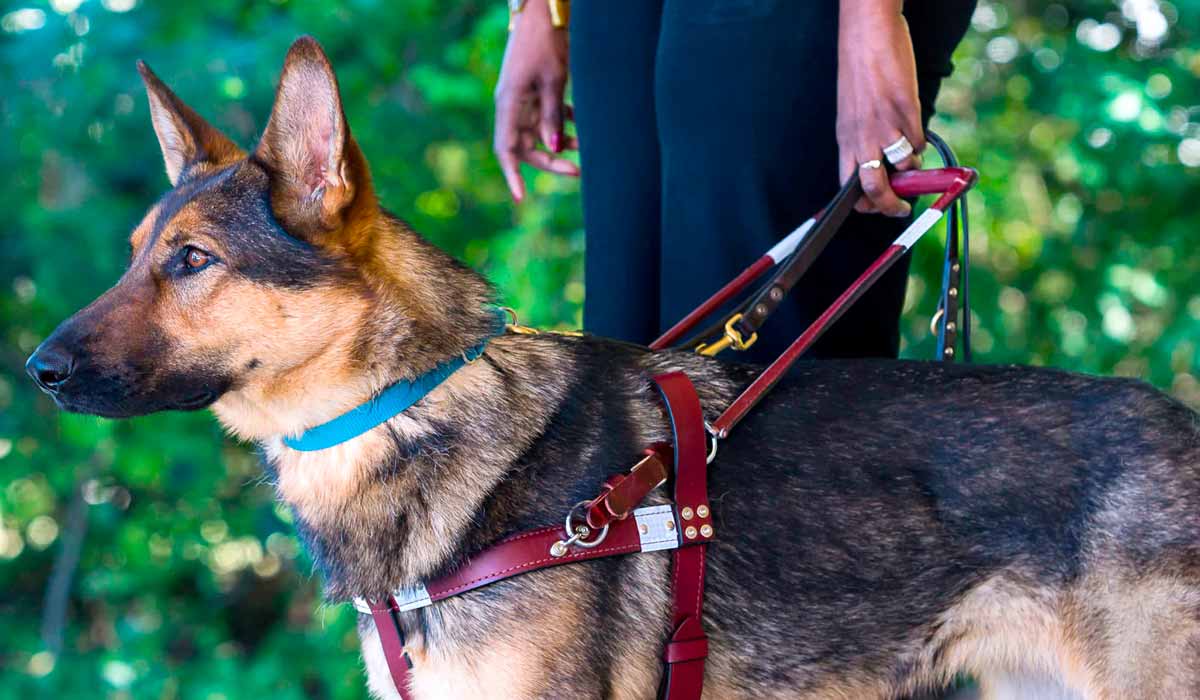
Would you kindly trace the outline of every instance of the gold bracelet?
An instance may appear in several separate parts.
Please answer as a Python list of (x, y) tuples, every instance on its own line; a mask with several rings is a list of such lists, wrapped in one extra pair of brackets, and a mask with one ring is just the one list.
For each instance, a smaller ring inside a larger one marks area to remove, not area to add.
[(570, 6), (569, 0), (547, 0), (552, 25), (556, 28), (566, 28), (569, 22)]
[[(570, 0), (546, 0), (551, 20), (552, 26), (556, 28), (566, 28), (569, 22), (570, 6)], [(508, 30), (512, 31), (514, 27), (516, 16), (524, 10), (527, 0), (508, 0), (509, 18)]]

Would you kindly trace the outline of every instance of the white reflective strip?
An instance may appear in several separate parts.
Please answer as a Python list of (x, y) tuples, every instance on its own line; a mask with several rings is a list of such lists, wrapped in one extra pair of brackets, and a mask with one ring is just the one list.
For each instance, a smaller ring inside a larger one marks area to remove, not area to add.
[(635, 518), (640, 540), (641, 551), (645, 552), (672, 549), (677, 548), (679, 544), (678, 535), (678, 528), (672, 507), (668, 505), (661, 505), (634, 509), (633, 514)]
[(401, 612), (413, 610), (429, 606), (432, 602), (426, 588), (422, 583), (410, 588), (399, 589), (393, 592), (392, 595), (396, 602), (398, 607)]
[(908, 249), (937, 223), (943, 217), (943, 212), (934, 208), (930, 208), (925, 211), (913, 221), (909, 228), (904, 231), (894, 242), (893, 245), (899, 245)]
[[(391, 594), (395, 600), (400, 611), (409, 611), (429, 606), (433, 603), (424, 584), (419, 584), (410, 588), (398, 589)], [(352, 602), (355, 609), (360, 612), (368, 615), (372, 614), (372, 609), (365, 598), (355, 597)]]
[(800, 244), (815, 224), (815, 218), (811, 218), (770, 249), (767, 253), (774, 263), (778, 263), (792, 253)]

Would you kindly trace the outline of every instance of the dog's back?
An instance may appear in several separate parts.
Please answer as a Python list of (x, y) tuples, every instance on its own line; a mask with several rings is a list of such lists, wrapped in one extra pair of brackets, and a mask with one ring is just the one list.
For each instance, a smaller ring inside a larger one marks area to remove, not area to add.
[(1025, 368), (953, 367), (922, 363), (854, 362), (803, 365), (728, 441), (711, 474), (723, 543), (712, 548), (712, 615), (729, 621), (715, 624), (714, 645), (730, 634), (741, 678), (764, 678), (763, 692), (783, 675), (789, 688), (860, 688), (858, 697), (872, 697), (872, 689), (945, 681), (964, 671), (986, 678), (1006, 672), (1058, 670), (1065, 682), (1096, 697), (1193, 697), (1200, 689), (1194, 685), (1200, 576), (1195, 555), (1200, 532), (1195, 414), (1143, 384)]
[[(1080, 376), (1055, 370), (882, 361), (803, 363), (722, 445), (709, 477), (719, 541), (710, 547), (709, 598), (712, 697), (890, 697), (944, 684), (965, 672), (999, 685), (1013, 675), (1044, 677), (1093, 698), (1196, 697), (1200, 691), (1194, 666), (1198, 637), (1200, 501), (1195, 413), (1141, 382)], [(585, 490), (611, 466), (613, 442), (639, 439), (611, 427), (644, 414), (655, 398), (631, 388), (661, 370), (686, 369), (701, 388), (708, 412), (717, 412), (752, 374), (749, 369), (673, 353), (641, 356), (606, 340), (551, 340), (571, 355), (579, 378), (534, 448), (554, 455), (559, 436), (570, 436), (575, 454), (596, 455), (597, 460), (572, 460), (529, 476), (542, 492), (562, 469), (561, 491)], [(667, 568), (618, 561), (598, 563), (582, 580), (611, 581), (613, 590), (598, 593), (588, 626), (611, 627), (613, 615), (654, 629), (644, 646), (651, 649), (665, 633), (662, 617), (647, 612), (663, 602)], [(612, 651), (627, 649), (643, 634), (624, 630), (627, 639), (608, 642)]]

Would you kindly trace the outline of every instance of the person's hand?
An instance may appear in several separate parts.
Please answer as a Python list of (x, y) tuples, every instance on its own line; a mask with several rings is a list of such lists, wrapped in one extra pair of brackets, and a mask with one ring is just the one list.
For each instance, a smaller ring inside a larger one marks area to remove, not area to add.
[[(839, 23), (837, 133), (841, 180), (845, 181), (858, 169), (865, 195), (856, 205), (856, 211), (882, 213), (891, 216), (905, 216), (911, 213), (911, 206), (895, 194), (889, 184), (883, 148), (906, 136), (915, 153), (894, 166), (899, 170), (920, 168), (920, 155), (926, 144), (922, 123), (913, 47), (900, 0), (841, 0)], [(860, 165), (876, 159), (886, 167), (865, 168)]]
[[(494, 149), (514, 200), (520, 202), (526, 194), (519, 163), (524, 162), (544, 171), (571, 176), (579, 176), (579, 166), (557, 155), (577, 147), (576, 141), (563, 133), (564, 120), (572, 118), (570, 107), (564, 104), (564, 91), (567, 79), (567, 31), (552, 26), (547, 3), (543, 0), (530, 0), (516, 17), (513, 29), (509, 37), (495, 94)], [(539, 148), (539, 141), (546, 149)]]

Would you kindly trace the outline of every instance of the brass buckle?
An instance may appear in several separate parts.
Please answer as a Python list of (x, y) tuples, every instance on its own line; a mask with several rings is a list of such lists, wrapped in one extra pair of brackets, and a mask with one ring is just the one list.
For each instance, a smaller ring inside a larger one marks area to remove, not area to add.
[[(499, 307), (510, 316), (512, 322), (506, 323), (506, 329), (512, 333), (524, 335), (541, 335), (543, 331), (529, 326), (519, 325), (518, 318), (515, 310), (509, 307)], [(584, 333), (580, 331), (558, 330), (544, 331), (550, 334), (572, 337), (583, 337)]]
[(510, 307), (501, 307), (502, 310), (510, 316), (510, 322), (506, 324), (506, 328), (511, 332), (524, 335), (536, 335), (540, 333), (537, 329), (519, 324), (516, 311)]
[(733, 326), (742, 319), (743, 314), (737, 313), (726, 322), (724, 330), (724, 337), (717, 341), (710, 344), (701, 344), (696, 349), (697, 353), (711, 357), (716, 355), (728, 348), (732, 348), (736, 351), (743, 351), (749, 348), (756, 342), (758, 337), (757, 332), (752, 333), (748, 339), (744, 339), (740, 331)]

